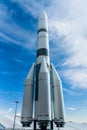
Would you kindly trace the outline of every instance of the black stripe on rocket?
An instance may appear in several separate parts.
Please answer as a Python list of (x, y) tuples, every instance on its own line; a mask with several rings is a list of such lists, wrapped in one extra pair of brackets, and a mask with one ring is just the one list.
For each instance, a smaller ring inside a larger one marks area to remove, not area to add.
[(37, 33), (44, 31), (45, 32), (49, 32), (44, 28), (40, 29), (39, 29)]
[(38, 86), (39, 80), (39, 73), (41, 65), (41, 64), (42, 63), (36, 65), (36, 89), (35, 93), (36, 91), (35, 96), (35, 101), (39, 100), (38, 99), (38, 90), (39, 84)]
[(42, 55), (45, 56), (49, 56), (49, 52), (48, 49), (44, 48), (41, 48), (37, 50), (37, 57), (42, 56)]

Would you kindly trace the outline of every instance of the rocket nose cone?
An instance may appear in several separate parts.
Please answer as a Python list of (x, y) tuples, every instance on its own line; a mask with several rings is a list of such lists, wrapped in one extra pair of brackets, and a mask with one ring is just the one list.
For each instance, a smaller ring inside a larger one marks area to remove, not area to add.
[(42, 19), (47, 19), (47, 13), (45, 11), (41, 11), (39, 15), (39, 20)]

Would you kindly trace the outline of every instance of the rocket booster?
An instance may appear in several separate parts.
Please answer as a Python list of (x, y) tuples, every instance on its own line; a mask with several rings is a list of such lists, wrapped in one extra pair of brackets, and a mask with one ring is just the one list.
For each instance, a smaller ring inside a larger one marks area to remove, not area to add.
[[(50, 64), (49, 46), (48, 27), (48, 22), (47, 15), (45, 11), (43, 11), (39, 14), (38, 23), (38, 28), (37, 35), (38, 33), (37, 44), (36, 63), (32, 65), (32, 67), (25, 81), (24, 95), (23, 99), (22, 110), (21, 118), (21, 122), (23, 126), (30, 126), (31, 122), (33, 121), (37, 122), (40, 128), (42, 129), (46, 129), (48, 124), (51, 122), (54, 122), (57, 126), (57, 127), (61, 126), (60, 127), (64, 126), (64, 105), (62, 88), (62, 84), (59, 76), (53, 64)], [(35, 101), (35, 106), (34, 104)], [(53, 110), (52, 108), (53, 105)]]

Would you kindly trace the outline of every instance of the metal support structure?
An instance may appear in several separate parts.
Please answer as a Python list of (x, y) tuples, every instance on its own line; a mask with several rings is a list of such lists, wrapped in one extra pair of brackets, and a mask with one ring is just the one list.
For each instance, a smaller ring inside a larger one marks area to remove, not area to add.
[(34, 120), (34, 130), (36, 130), (36, 120)]
[(50, 122), (51, 130), (53, 130), (53, 121)]
[(13, 130), (15, 130), (15, 126), (16, 118), (17, 108), (17, 104), (20, 102), (16, 101), (15, 102), (16, 105), (15, 110), (14, 121), (13, 126)]
[(58, 130), (60, 130), (60, 124), (58, 127)]

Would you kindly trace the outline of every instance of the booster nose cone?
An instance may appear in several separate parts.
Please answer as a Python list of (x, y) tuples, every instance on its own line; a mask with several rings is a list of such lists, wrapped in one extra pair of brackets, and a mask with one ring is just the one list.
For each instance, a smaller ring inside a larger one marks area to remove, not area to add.
[(38, 33), (41, 32), (48, 32), (48, 22), (47, 15), (45, 11), (41, 11), (43, 12), (40, 12), (38, 20), (39, 21), (38, 28)]
[(47, 65), (44, 57), (41, 65), (40, 72), (40, 73), (47, 72), (49, 73), (47, 67)]

